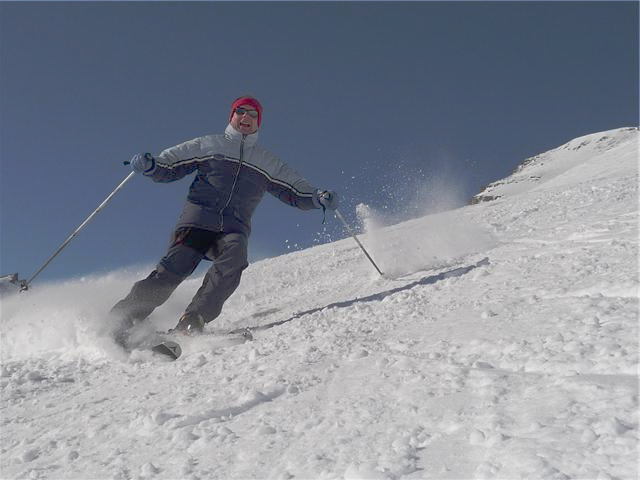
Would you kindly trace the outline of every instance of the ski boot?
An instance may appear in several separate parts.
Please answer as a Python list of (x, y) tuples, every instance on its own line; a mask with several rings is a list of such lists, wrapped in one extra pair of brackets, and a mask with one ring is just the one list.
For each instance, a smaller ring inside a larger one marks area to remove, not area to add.
[(129, 318), (125, 318), (123, 319), (118, 319), (117, 322), (118, 324), (112, 334), (112, 337), (116, 344), (126, 350), (130, 350), (132, 346), (131, 343), (131, 337), (132, 331), (136, 325), (137, 322), (133, 319)]
[(188, 335), (197, 335), (202, 333), (204, 328), (205, 323), (204, 319), (200, 314), (188, 313), (184, 313), (180, 318), (177, 324), (171, 331), (170, 329), (170, 333), (180, 333)]

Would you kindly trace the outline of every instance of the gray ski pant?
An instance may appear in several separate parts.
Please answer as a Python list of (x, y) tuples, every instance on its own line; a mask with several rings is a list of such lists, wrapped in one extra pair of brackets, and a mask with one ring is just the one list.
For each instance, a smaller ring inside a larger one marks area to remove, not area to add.
[(203, 259), (212, 260), (213, 264), (206, 273), (202, 284), (184, 313), (200, 314), (207, 323), (218, 317), (221, 312), (224, 303), (239, 285), (243, 270), (247, 268), (247, 238), (245, 234), (213, 232), (195, 228), (182, 228), (175, 231), (168, 251), (148, 277), (134, 284), (129, 294), (112, 308), (111, 312), (124, 321), (133, 322), (145, 319), (159, 306), (166, 302), (179, 285), (190, 276)]

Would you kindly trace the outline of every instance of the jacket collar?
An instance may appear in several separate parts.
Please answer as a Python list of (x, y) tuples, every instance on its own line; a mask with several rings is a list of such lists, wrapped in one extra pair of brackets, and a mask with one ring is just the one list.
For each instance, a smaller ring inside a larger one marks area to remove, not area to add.
[[(235, 141), (240, 142), (242, 139), (243, 133), (239, 132), (229, 123), (225, 130), (225, 138), (231, 141)], [(254, 133), (246, 136), (245, 141), (245, 146), (250, 146), (250, 147), (254, 146), (257, 142), (258, 138), (258, 130)]]

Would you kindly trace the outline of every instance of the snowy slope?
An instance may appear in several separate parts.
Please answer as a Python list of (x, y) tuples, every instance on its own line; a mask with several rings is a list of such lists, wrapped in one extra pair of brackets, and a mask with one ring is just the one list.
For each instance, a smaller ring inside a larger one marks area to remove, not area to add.
[[(490, 188), (486, 194), (502, 198), (384, 228), (376, 226), (375, 214), (362, 205), (358, 211), (369, 232), (361, 238), (388, 276), (380, 279), (351, 238), (251, 265), (216, 325), (205, 336), (184, 340), (184, 356), (175, 363), (164, 362), (144, 352), (123, 355), (108, 341), (105, 313), (149, 267), (40, 286), (23, 295), (3, 300), (1, 326), (2, 367), (0, 374), (2, 401), (0, 469), (1, 478), (120, 479), (227, 479), (618, 478), (638, 478), (638, 130), (624, 129), (588, 136), (537, 157), (509, 179)], [(153, 317), (155, 328), (171, 327), (201, 279), (187, 281)], [(257, 332), (255, 341), (241, 344), (214, 333), (221, 328), (283, 323)]]

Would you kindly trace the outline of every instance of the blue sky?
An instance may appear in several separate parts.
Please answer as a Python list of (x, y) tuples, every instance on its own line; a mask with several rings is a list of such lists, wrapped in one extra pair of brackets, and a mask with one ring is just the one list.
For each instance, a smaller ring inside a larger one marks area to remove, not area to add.
[[(428, 211), (444, 196), (461, 205), (486, 184), (508, 175), (519, 162), (584, 134), (638, 124), (638, 2), (0, 2), (0, 274), (18, 272), (27, 279), (130, 171), (122, 163), (137, 152), (159, 153), (165, 148), (203, 134), (222, 132), (227, 123), (231, 100), (242, 94), (256, 95), (266, 107), (259, 141), (319, 187), (336, 189), (343, 196), (343, 215), (355, 223), (355, 205), (365, 203), (397, 220)], [(42, 274), (38, 281), (99, 273), (131, 265), (153, 264), (163, 255), (191, 179), (164, 186), (136, 177)], [(346, 236), (339, 222), (330, 217), (323, 226), (321, 212), (302, 212), (267, 197), (255, 214), (249, 252), (254, 260)]]

